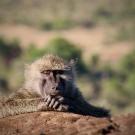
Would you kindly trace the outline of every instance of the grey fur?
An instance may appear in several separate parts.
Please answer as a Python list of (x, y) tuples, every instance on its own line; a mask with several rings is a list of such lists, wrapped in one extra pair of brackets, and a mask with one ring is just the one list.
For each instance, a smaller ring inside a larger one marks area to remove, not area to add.
[[(65, 64), (64, 60), (63, 60), (57, 56), (52, 55), (48, 55), (41, 58), (34, 62), (26, 68), (25, 73), (25, 82), (23, 88), (22, 88), (13, 94), (9, 96), (10, 97), (5, 100), (1, 100), (0, 105), (0, 118), (7, 117), (5, 116), (15, 115), (23, 113), (39, 111), (51, 111), (49, 110), (58, 111), (71, 112), (80, 114), (85, 115), (90, 115), (98, 117), (104, 117), (109, 116), (109, 112), (103, 108), (95, 107), (87, 103), (82, 95), (76, 86), (75, 79), (74, 62)], [(50, 69), (47, 68), (49, 67)], [(62, 70), (62, 75), (61, 73)]]

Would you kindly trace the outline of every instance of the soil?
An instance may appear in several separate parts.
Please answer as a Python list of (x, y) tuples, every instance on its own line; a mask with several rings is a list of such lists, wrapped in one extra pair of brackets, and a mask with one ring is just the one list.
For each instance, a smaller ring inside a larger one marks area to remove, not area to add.
[(30, 113), (13, 116), (8, 117), (0, 119), (0, 135), (135, 135), (135, 114), (131, 114), (118, 116), (113, 116), (110, 118), (99, 118), (88, 116), (84, 116), (76, 114), (59, 112), (36, 112), (34, 113)]

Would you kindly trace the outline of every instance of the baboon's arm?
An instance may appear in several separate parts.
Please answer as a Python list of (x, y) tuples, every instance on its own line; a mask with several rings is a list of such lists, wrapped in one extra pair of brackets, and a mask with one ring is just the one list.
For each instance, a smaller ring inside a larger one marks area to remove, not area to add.
[(97, 117), (109, 117), (110, 115), (109, 111), (103, 108), (94, 106), (88, 103), (82, 98), (81, 97), (77, 99), (73, 99), (65, 98), (65, 103), (69, 105), (69, 112), (71, 112), (84, 115), (89, 115)]
[(74, 99), (64, 98), (64, 103), (59, 106), (59, 108), (55, 109), (48, 107), (45, 103), (45, 99), (43, 98), (34, 98), (32, 99), (24, 99), (8, 100), (5, 102), (0, 102), (0, 118), (3, 118), (9, 116), (17, 115), (25, 113), (33, 112), (44, 111), (56, 111), (71, 112), (84, 115), (89, 115), (99, 117), (105, 117), (109, 116), (109, 112), (106, 110), (105, 109), (93, 106), (88, 103), (83, 99), (79, 98), (80, 99)]
[(67, 111), (67, 107), (66, 109), (64, 105), (62, 105), (58, 106), (61, 107), (57, 109), (49, 108), (45, 103), (44, 98), (34, 98), (32, 99), (20, 99), (12, 100), (8, 100), (5, 102), (0, 102), (0, 118), (4, 118), (4, 117), (16, 115), (26, 113), (32, 112), (43, 111), (53, 111), (51, 110), (60, 111)]

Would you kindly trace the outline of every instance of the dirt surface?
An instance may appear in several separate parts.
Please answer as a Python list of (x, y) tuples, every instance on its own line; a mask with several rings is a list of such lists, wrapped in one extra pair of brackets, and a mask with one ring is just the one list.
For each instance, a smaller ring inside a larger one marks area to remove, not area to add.
[(117, 116), (110, 118), (97, 118), (89, 116), (83, 116), (75, 114), (69, 113), (65, 113), (59, 112), (61, 113), (55, 112), (37, 112), (33, 113), (30, 113), (13, 116), (1, 119), (0, 120), (0, 135), (51, 135), (77, 135), (75, 134), (84, 135), (134, 135), (135, 133), (135, 114), (131, 114), (123, 116)]

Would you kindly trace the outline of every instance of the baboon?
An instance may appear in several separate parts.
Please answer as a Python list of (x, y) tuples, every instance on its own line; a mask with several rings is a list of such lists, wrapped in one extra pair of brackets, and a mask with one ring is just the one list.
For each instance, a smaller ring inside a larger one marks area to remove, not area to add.
[(108, 111), (108, 110), (98, 107), (96, 107), (87, 103), (79, 90), (76, 85), (75, 78), (75, 63), (77, 63), (73, 60), (67, 63), (61, 58), (55, 55), (46, 55), (32, 63), (32, 64), (26, 66), (25, 73), (25, 80), (24, 84), (22, 88), (11, 95), (10, 94), (9, 98), (0, 102), (0, 116), (1, 118), (7, 116), (12, 115), (29, 112), (40, 111), (47, 111), (51, 110), (56, 111), (62, 111), (75, 113), (85, 115), (89, 115), (99, 117), (106, 117), (110, 115)]

